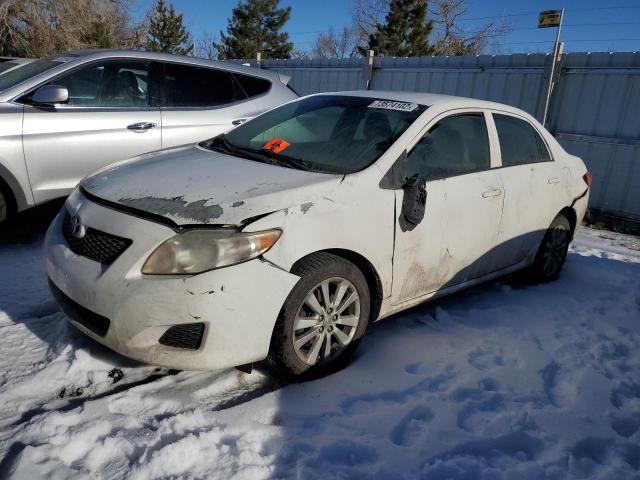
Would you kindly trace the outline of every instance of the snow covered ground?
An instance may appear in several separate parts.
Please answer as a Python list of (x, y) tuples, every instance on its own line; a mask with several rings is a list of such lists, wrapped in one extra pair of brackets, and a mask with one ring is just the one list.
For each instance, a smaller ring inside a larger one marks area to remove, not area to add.
[(245, 478), (286, 477), (304, 478), (549, 479), (580, 478), (640, 478), (640, 238), (584, 229), (577, 236), (560, 279), (550, 285), (526, 286), (512, 280), (497, 282), (408, 311), (372, 326), (353, 364), (337, 374), (309, 383), (284, 385), (260, 368), (249, 375), (233, 370), (214, 372), (176, 372), (140, 365), (112, 353), (69, 327), (47, 292), (41, 249), (44, 226), (33, 233), (18, 230), (0, 242), (0, 478)]

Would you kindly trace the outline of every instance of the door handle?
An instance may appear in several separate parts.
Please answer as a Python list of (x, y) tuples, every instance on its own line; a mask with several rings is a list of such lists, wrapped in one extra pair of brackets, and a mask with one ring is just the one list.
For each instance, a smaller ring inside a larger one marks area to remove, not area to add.
[(157, 125), (156, 123), (150, 122), (138, 122), (140, 123), (135, 123), (127, 126), (127, 129), (137, 132), (143, 132), (156, 127)]
[(548, 179), (548, 183), (551, 184), (555, 184), (560, 182), (560, 178), (558, 177), (552, 177)]
[(241, 124), (246, 122), (249, 119), (243, 118), (241, 119), (237, 119), (232, 121), (231, 123), (236, 126), (241, 125)]
[(482, 193), (482, 197), (485, 198), (493, 197), (497, 196), (502, 195), (503, 191), (500, 189), (496, 189), (492, 190), (486, 191)]

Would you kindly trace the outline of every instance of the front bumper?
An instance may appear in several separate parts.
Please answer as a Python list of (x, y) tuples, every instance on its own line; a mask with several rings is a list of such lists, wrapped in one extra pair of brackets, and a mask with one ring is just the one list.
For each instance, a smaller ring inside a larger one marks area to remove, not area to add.
[[(275, 321), (286, 298), (299, 278), (261, 259), (192, 276), (149, 276), (140, 274), (142, 265), (150, 253), (162, 242), (176, 233), (168, 227), (101, 206), (90, 201), (75, 191), (66, 202), (65, 209), (72, 214), (78, 214), (89, 227), (133, 240), (132, 244), (110, 265), (106, 266), (72, 252), (65, 241), (61, 227), (64, 210), (58, 215), (50, 227), (45, 241), (46, 267), (53, 291), (72, 301), (58, 300), (66, 306), (72, 324), (89, 336), (119, 353), (143, 362), (174, 368), (190, 370), (225, 368), (261, 360), (266, 358)], [(203, 339), (196, 351), (159, 344), (159, 340), (171, 326), (204, 323)]]

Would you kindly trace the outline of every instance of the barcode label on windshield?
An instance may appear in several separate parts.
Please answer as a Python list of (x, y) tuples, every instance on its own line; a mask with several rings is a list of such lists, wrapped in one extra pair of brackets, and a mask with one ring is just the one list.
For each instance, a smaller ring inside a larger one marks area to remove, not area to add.
[(385, 100), (376, 100), (369, 105), (368, 108), (372, 108), (394, 110), (407, 112), (411, 112), (418, 108), (418, 104), (393, 101)]

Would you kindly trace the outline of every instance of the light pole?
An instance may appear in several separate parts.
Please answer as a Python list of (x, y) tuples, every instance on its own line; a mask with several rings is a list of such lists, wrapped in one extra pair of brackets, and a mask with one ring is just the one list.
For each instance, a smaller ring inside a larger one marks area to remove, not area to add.
[(564, 8), (560, 10), (551, 10), (540, 12), (538, 24), (538, 28), (542, 28), (557, 27), (557, 32), (552, 55), (552, 60), (548, 85), (545, 100), (542, 121), (543, 126), (546, 126), (551, 93), (552, 92), (555, 67), (559, 53), (560, 37), (562, 23), (564, 12)]

